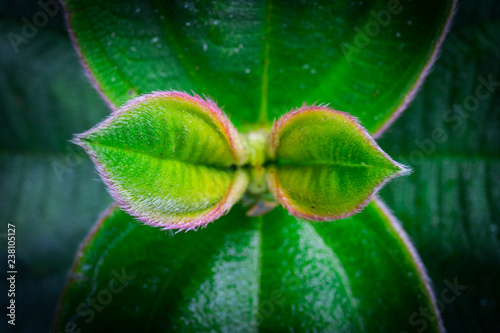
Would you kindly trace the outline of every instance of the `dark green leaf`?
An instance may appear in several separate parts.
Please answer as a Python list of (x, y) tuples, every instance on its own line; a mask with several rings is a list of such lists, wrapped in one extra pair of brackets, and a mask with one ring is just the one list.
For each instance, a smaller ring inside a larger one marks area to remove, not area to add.
[[(402, 221), (406, 229), (414, 241), (436, 285), (436, 292), (444, 307), (443, 318), (449, 331), (476, 332), (500, 332), (500, 286), (500, 209), (500, 84), (500, 8), (497, 1), (483, 1), (479, 3), (463, 3), (457, 15), (457, 24), (445, 44), (442, 55), (414, 104), (380, 141), (381, 146), (393, 156), (413, 168), (414, 172), (411, 176), (396, 180), (380, 193)], [(449, 295), (449, 286), (446, 281), (467, 287), (457, 295)], [(483, 82), (494, 82), (489, 85)]]
[(452, 9), (453, 1), (322, 1), (312, 3), (296, 1), (246, 1), (235, 3), (188, 1), (148, 2), (99, 1), (66, 0), (69, 24), (85, 63), (105, 96), (114, 107), (119, 107), (129, 99), (141, 94), (170, 89), (202, 92), (217, 99), (219, 104), (225, 107), (237, 126), (244, 124), (265, 123), (306, 102), (330, 103), (338, 110), (346, 111), (359, 117), (370, 133), (375, 133), (407, 104), (428, 68), (440, 43)]
[[(26, 44), (22, 44), (17, 55), (6, 37), (9, 32), (21, 34), (23, 23), (19, 20), (15, 22), (2, 20), (0, 24), (0, 82), (0, 208), (0, 247), (3, 258), (0, 262), (1, 272), (7, 272), (7, 223), (16, 225), (16, 267), (18, 272), (16, 280), (16, 332), (49, 331), (56, 308), (56, 304), (67, 278), (67, 273), (80, 241), (88, 232), (93, 222), (112, 201), (83, 151), (69, 142), (75, 133), (91, 127), (109, 112), (102, 100), (89, 83), (64, 31), (55, 31), (48, 27), (39, 30), (37, 35)], [(13, 327), (3, 319), (0, 324), (0, 332), (10, 332)], [(1, 302), (6, 306), (8, 286), (4, 278), (0, 285), (5, 292)], [(19, 4), (10, 4), (11, 9)]]
[(317, 331), (356, 332), (375, 328), (379, 331), (396, 332), (412, 329), (409, 317), (420, 308), (427, 309), (431, 317), (428, 330), (434, 332), (439, 330), (424, 271), (400, 228), (381, 204), (371, 203), (363, 212), (340, 223), (313, 224), (297, 220), (281, 208), (259, 218), (247, 218), (239, 204), (227, 214), (204, 230), (173, 235), (159, 229), (145, 226), (118, 209), (111, 209), (98, 224), (81, 250), (63, 301), (56, 327), (58, 332), (70, 327), (86, 332), (129, 331), (153, 332), (178, 330), (185, 331), (249, 332), (258, 331)]

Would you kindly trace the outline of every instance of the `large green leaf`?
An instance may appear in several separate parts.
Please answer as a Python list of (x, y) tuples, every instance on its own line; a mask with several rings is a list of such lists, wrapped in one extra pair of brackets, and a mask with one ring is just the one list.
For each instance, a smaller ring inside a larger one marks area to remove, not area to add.
[(113, 207), (97, 225), (79, 252), (60, 310), (56, 326), (58, 332), (71, 328), (87, 332), (124, 331), (128, 332), (195, 331), (238, 332), (269, 331), (320, 331), (357, 332), (365, 330), (395, 332), (412, 329), (409, 317), (421, 307), (429, 310), (432, 318), (429, 331), (440, 331), (425, 274), (403, 232), (381, 203), (371, 203), (363, 212), (340, 223), (314, 224), (297, 220), (280, 208), (259, 218), (247, 218), (238, 204), (230, 213), (201, 231), (173, 235), (141, 224), (120, 210)]
[[(6, 249), (7, 222), (16, 225), (16, 267), (18, 272), (16, 280), (16, 326), (7, 325), (7, 320), (0, 321), (0, 332), (30, 332), (49, 331), (60, 295), (67, 279), (67, 273), (79, 243), (99, 215), (112, 201), (98, 177), (92, 164), (81, 150), (69, 142), (74, 134), (88, 129), (110, 112), (106, 105), (88, 82), (63, 28), (58, 31), (47, 26), (26, 44), (22, 44), (16, 54), (7, 38), (0, 38), (0, 169), (0, 248), (3, 259), (0, 263), (3, 278), (7, 270)], [(9, 33), (22, 33), (23, 21), (0, 21), (0, 35), (4, 37)], [(1, 296), (2, 304), (6, 306), (8, 287), (4, 278), (0, 282), (0, 289), (7, 291)], [(25, 12), (21, 16), (32, 17), (33, 13)], [(33, 6), (36, 12), (41, 9), (37, 6)], [(11, 10), (2, 10), (2, 15)]]
[[(497, 1), (463, 2), (457, 14), (455, 27), (445, 43), (441, 57), (413, 105), (378, 143), (395, 158), (406, 163), (414, 169), (414, 174), (391, 183), (380, 193), (401, 220), (419, 251), (435, 284), (438, 297), (444, 303), (443, 316), (446, 326), (450, 332), (496, 332), (500, 331), (500, 240), (500, 212), (498, 203), (500, 199), (500, 114), (500, 7)], [(450, 302), (445, 302), (439, 294), (448, 288), (446, 281), (455, 281), (466, 287), (457, 298)]]
[(172, 1), (164, 2), (77, 0), (66, 0), (70, 28), (86, 66), (107, 100), (116, 107), (137, 95), (159, 90), (192, 90), (212, 96), (229, 111), (235, 125), (265, 123), (306, 101), (332, 104), (338, 110), (347, 111), (359, 117), (370, 133), (374, 133), (405, 107), (413, 95), (433, 60), (446, 28), (454, 1), (326, 1), (307, 2), (293, 1), (254, 1), (230, 2)]

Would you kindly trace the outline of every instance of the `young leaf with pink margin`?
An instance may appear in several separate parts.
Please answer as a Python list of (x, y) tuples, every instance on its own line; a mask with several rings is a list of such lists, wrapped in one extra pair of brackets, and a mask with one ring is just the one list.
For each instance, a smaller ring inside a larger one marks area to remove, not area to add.
[(134, 99), (97, 126), (86, 132), (77, 136), (76, 143), (82, 146), (92, 158), (114, 199), (130, 214), (137, 217), (146, 223), (166, 229), (193, 229), (199, 226), (203, 226), (227, 212), (234, 203), (239, 200), (248, 183), (248, 177), (245, 171), (234, 167), (246, 164), (247, 154), (243, 141), (229, 120), (213, 101), (179, 92), (169, 92), (157, 92)]
[(343, 112), (336, 111), (325, 106), (305, 106), (289, 113), (273, 124), (269, 137), (267, 151), (269, 157), (278, 164), (270, 168), (267, 176), (269, 187), (277, 200), (284, 205), (292, 215), (310, 220), (326, 221), (345, 218), (354, 214), (366, 206), (376, 192), (389, 180), (404, 174), (410, 171), (389, 157), (377, 144), (355, 118)]

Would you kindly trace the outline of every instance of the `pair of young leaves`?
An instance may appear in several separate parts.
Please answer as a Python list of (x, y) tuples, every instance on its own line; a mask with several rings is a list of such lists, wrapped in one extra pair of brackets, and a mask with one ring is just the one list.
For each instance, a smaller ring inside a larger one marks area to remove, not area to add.
[(111, 194), (127, 212), (148, 224), (169, 229), (193, 229), (215, 220), (225, 213), (244, 196), (253, 198), (255, 202), (263, 201), (269, 188), (275, 200), (282, 204), (292, 215), (306, 219), (326, 221), (347, 217), (361, 210), (384, 183), (408, 170), (385, 154), (356, 119), (343, 112), (336, 111), (324, 106), (306, 106), (290, 112), (274, 123), (268, 134), (263, 130), (240, 135), (228, 118), (213, 101), (180, 92), (170, 91), (144, 95), (131, 101), (96, 127), (78, 136), (76, 142), (83, 147), (92, 158)]

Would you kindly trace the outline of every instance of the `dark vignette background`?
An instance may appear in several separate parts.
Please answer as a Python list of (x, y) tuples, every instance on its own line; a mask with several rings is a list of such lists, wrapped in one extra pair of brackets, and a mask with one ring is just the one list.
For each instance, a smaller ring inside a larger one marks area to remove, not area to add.
[[(457, 14), (450, 34), (444, 45), (441, 56), (417, 98), (399, 120), (378, 140), (383, 149), (397, 160), (411, 166), (415, 170), (411, 176), (397, 179), (382, 190), (381, 196), (394, 211), (410, 235), (429, 271), (438, 300), (446, 281), (456, 281), (467, 288), (453, 302), (445, 304), (443, 318), (449, 332), (500, 332), (500, 185), (500, 83), (492, 87), (487, 97), (479, 98), (475, 91), (482, 79), (500, 82), (500, 3), (496, 1), (459, 1)], [(66, 275), (78, 246), (99, 215), (111, 201), (88, 159), (80, 150), (68, 143), (72, 136), (93, 126), (108, 113), (107, 107), (86, 79), (68, 38), (60, 11), (15, 53), (7, 37), (8, 32), (20, 33), (24, 17), (30, 19), (41, 9), (36, 0), (26, 1), (0, 1), (0, 218), (2, 225), (0, 232), (1, 255), (4, 259), (0, 260), (1, 332), (49, 332), (57, 302), (66, 281)], [(6, 260), (6, 241), (7, 223), (15, 223), (17, 234), (17, 278), (16, 293), (17, 313), (15, 331), (7, 322), (5, 311), (7, 305)], [(481, 88), (480, 93), (485, 95), (487, 90)]]

